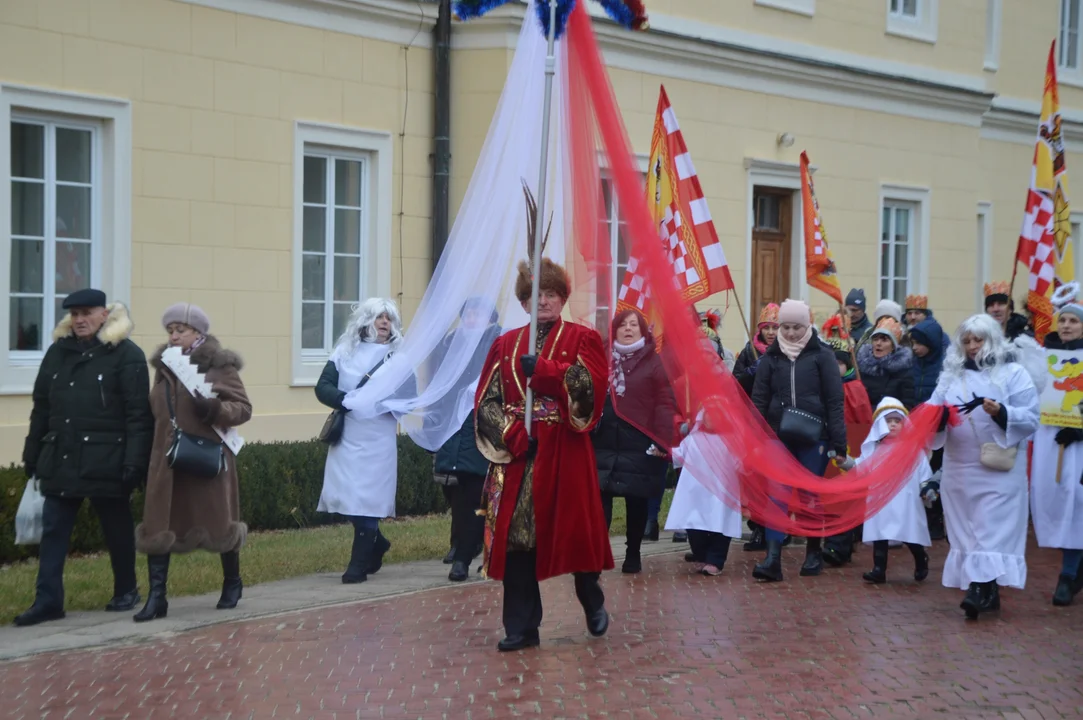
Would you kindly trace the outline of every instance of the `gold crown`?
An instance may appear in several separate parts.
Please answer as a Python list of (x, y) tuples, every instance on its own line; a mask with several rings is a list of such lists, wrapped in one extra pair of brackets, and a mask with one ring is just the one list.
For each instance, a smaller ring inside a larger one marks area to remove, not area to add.
[(984, 284), (984, 296), (987, 298), (996, 295), (1010, 296), (1011, 287), (1009, 282), (1005, 281), (995, 281)]
[(905, 302), (905, 310), (928, 310), (928, 295), (910, 294), (912, 295), (907, 295)]

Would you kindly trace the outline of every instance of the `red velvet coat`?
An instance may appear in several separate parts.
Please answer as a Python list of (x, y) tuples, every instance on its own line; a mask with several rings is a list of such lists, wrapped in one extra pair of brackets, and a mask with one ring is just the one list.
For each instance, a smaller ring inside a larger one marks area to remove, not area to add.
[(483, 370), (475, 400), (478, 447), (491, 463), (484, 494), (486, 573), (492, 579), (503, 579), (510, 523), (525, 473), (533, 465), (532, 492), (537, 559), (535, 572), (539, 580), (574, 572), (597, 572), (615, 567), (601, 502), (590, 432), (600, 419), (607, 391), (608, 367), (599, 334), (586, 326), (558, 321), (547, 336), (530, 383), (535, 394), (533, 430), (538, 443), (534, 459), (527, 459), (528, 441), (523, 419), (526, 382), (518, 358), (530, 353), (527, 326), (505, 333), (492, 345)]

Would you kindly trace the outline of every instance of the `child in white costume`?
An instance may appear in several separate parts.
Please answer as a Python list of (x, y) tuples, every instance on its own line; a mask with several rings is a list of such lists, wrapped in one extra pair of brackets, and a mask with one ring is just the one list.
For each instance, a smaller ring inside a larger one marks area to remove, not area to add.
[[(925, 550), (931, 543), (924, 503), (922, 497), (923, 487), (933, 475), (927, 458), (923, 453), (912, 470), (907, 481), (896, 494), (877, 514), (866, 521), (863, 530), (863, 542), (873, 544), (874, 569), (862, 575), (865, 581), (878, 584), (886, 582), (889, 541), (905, 543), (915, 560), (914, 580), (921, 582), (928, 576), (928, 556)], [(852, 466), (867, 460), (876, 452), (882, 443), (889, 442), (900, 432), (907, 421), (908, 414), (903, 404), (893, 397), (884, 397), (874, 411), (872, 428), (861, 447), (861, 457), (855, 460), (848, 459), (846, 464)]]
[[(720, 574), (728, 556), (731, 538), (741, 538), (743, 523), (741, 513), (724, 502), (693, 475), (690, 468), (694, 467), (700, 472), (707, 467), (706, 454), (716, 457), (728, 452), (718, 435), (705, 432), (702, 426), (703, 416), (701, 412), (693, 429), (671, 453), (674, 467), (681, 468), (681, 473), (666, 522), (665, 530), (687, 530), (695, 570), (705, 575), (714, 576)], [(740, 498), (734, 498), (735, 505)]]

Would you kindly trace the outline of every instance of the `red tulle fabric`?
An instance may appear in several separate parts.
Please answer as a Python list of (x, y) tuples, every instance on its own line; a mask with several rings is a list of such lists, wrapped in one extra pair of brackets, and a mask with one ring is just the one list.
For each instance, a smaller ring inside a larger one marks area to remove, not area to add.
[(702, 465), (686, 468), (718, 498), (766, 526), (796, 535), (819, 536), (848, 531), (879, 511), (908, 480), (909, 471), (926, 451), (943, 415), (940, 407), (922, 405), (911, 414), (909, 426), (897, 439), (849, 473), (829, 480), (806, 471), (776, 438), (729, 371), (703, 351), (701, 333), (674, 283), (672, 267), (665, 255), (644, 196), (644, 186), (627, 137), (584, 3), (577, 3), (568, 26), (568, 112), (566, 116), (572, 174), (571, 183), (577, 249), (588, 269), (607, 272), (611, 260), (603, 230), (596, 139), (600, 139), (610, 179), (626, 224), (625, 240), (644, 272), (655, 308), (660, 313), (666, 333), (666, 351), (660, 353), (684, 419), (693, 423), (702, 410), (705, 432), (696, 432), (686, 441), (696, 444), (703, 457)]

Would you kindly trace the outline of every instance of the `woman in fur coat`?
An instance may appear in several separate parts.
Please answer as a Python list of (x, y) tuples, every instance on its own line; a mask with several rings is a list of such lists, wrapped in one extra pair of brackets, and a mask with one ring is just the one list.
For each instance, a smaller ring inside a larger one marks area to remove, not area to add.
[[(147, 555), (150, 589), (145, 607), (133, 617), (137, 623), (167, 616), (166, 588), (170, 554), (204, 550), (220, 554), (224, 581), (218, 609), (234, 609), (242, 595), (242, 584), (239, 572), (239, 551), (246, 538), (247, 526), (239, 518), (239, 490), (236, 460), (229, 448), (222, 446), (226, 457), (224, 467), (215, 478), (192, 477), (172, 470), (166, 457), (174, 439), (174, 415), (177, 428), (188, 434), (220, 443), (215, 427), (223, 431), (249, 421), (253, 410), (239, 375), (243, 362), (237, 354), (222, 347), (215, 337), (208, 334), (210, 322), (205, 312), (196, 305), (181, 303), (168, 307), (161, 320), (169, 341), (158, 349), (150, 361), (156, 372), (149, 400), (155, 423), (142, 523), (136, 529), (136, 547)], [(213, 399), (191, 394), (161, 359), (166, 347), (178, 347), (213, 388)]]
[(892, 318), (882, 319), (870, 335), (870, 340), (859, 347), (857, 354), (858, 368), (872, 407), (877, 407), (884, 397), (895, 397), (910, 411), (916, 405), (916, 401), (912, 369), (913, 357), (911, 349), (900, 345), (903, 334), (902, 325)]

